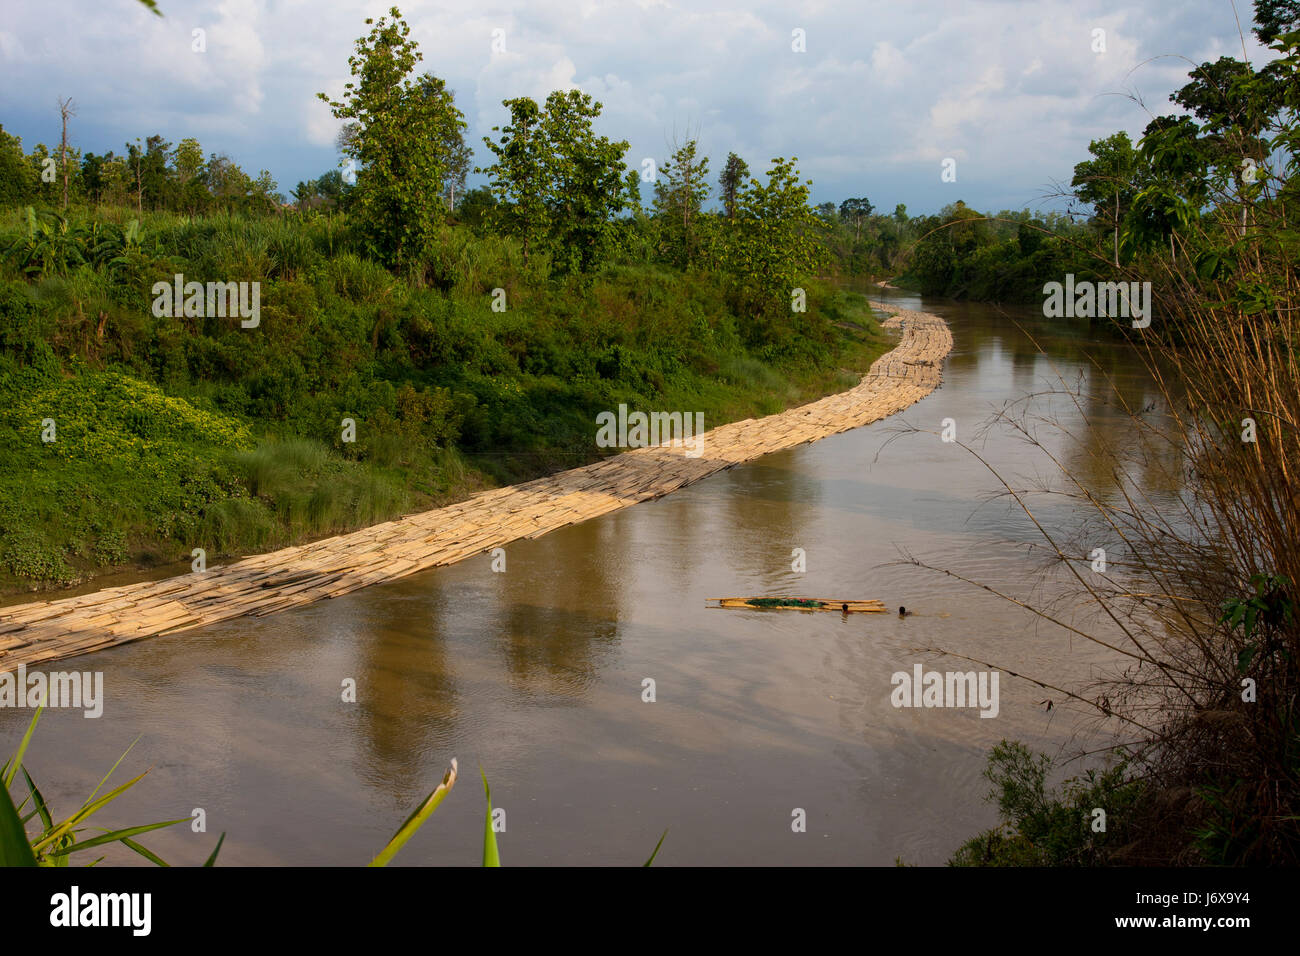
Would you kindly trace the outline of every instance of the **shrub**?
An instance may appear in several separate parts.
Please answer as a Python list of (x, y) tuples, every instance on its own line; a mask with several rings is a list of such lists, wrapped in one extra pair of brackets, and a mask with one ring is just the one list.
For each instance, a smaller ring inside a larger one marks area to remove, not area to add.
[[(948, 863), (954, 866), (1083, 866), (1107, 863), (1110, 853), (1130, 840), (1135, 828), (1132, 813), (1142, 786), (1126, 778), (1123, 764), (1104, 771), (1091, 770), (1065, 781), (1061, 793), (1049, 791), (1045, 783), (1053, 762), (1046, 754), (1034, 754), (1021, 743), (1004, 741), (992, 749), (983, 775), (992, 785), (987, 799), (996, 803), (1003, 824), (964, 843)], [(1098, 809), (1104, 812), (1104, 830), (1094, 829)]]

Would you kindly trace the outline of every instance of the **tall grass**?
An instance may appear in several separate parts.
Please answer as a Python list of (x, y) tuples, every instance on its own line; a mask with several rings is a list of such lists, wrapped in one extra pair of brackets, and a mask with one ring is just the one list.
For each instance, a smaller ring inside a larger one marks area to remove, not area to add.
[[(264, 442), (254, 449), (232, 454), (231, 467), (252, 498), (231, 498), (208, 509), (202, 529), (205, 539), (221, 550), (229, 551), (270, 548), (388, 520), (408, 509), (412, 499), (407, 489), (374, 464), (345, 462), (332, 454), (326, 445), (311, 439), (291, 438)], [(456, 465), (463, 477), (463, 466), (452, 456), (444, 455), (442, 459)]]

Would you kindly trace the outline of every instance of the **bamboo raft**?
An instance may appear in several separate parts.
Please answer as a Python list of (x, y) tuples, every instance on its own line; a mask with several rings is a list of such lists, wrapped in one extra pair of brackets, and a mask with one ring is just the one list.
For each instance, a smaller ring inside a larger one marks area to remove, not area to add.
[(344, 534), (172, 578), (108, 588), (80, 596), (0, 607), (0, 671), (13, 671), (157, 635), (177, 633), (244, 616), (269, 615), (461, 560), (659, 497), (735, 465), (874, 422), (902, 410), (934, 391), (941, 382), (942, 360), (952, 348), (952, 336), (942, 320), (930, 314), (898, 309), (882, 326), (903, 330), (899, 345), (876, 361), (857, 387), (775, 415), (721, 425), (702, 434), (702, 454), (691, 458), (680, 442), (636, 449), (594, 463), (517, 485), (486, 491), (459, 503)]
[[(886, 613), (887, 609), (881, 601), (875, 599), (855, 600), (820, 598), (781, 598), (742, 597), (738, 598), (708, 598), (706, 602), (719, 602), (708, 606), (712, 608), (763, 610), (834, 611), (844, 613)], [(767, 602), (791, 602), (789, 603), (765, 603)]]

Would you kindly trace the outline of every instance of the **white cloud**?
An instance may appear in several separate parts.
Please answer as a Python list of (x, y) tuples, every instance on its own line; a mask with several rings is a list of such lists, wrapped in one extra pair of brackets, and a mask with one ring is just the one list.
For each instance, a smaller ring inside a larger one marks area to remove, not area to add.
[[(953, 198), (951, 186), (938, 191), (938, 160), (950, 156), (959, 160), (961, 199), (981, 207), (1032, 203), (1046, 182), (1068, 178), (1091, 140), (1123, 128), (1137, 136), (1149, 117), (1120, 93), (1135, 93), (1155, 112), (1172, 111), (1166, 96), (1186, 81), (1187, 61), (1151, 58), (1181, 52), (1196, 61), (1240, 53), (1235, 20), (1222, 0), (1043, 0), (1031, 6), (1006, 0), (915, 0), (909, 5), (822, 0), (792, 12), (785, 0), (589, 0), (487, 0), (471, 8), (460, 0), (410, 0), (401, 4), (428, 69), (447, 80), (471, 124), (470, 142), (484, 159), (481, 137), (505, 119), (502, 99), (579, 86), (605, 103), (599, 131), (630, 142), (629, 163), (664, 153), (666, 143), (690, 130), (717, 167), (729, 150), (743, 154), (757, 174), (774, 155), (795, 156), (823, 199), (866, 194), (882, 207), (904, 200), (913, 209), (937, 208)], [(337, 97), (349, 77), (347, 60), (368, 16), (384, 16), (392, 0), (324, 4), (311, 0), (159, 0), (166, 16), (158, 19), (132, 0), (62, 0), (57, 20), (40, 4), (10, 4), (0, 40), (6, 82), (0, 90), (0, 117), (28, 145), (57, 138), (56, 97), (72, 95), (80, 108), (71, 133), (79, 146), (99, 152), (156, 132), (173, 142), (196, 135), (207, 151), (227, 152), (249, 169), (270, 168), (284, 184), (333, 168), (336, 122), (313, 94), (322, 89)], [(190, 53), (190, 30), (207, 28), (208, 53)], [(807, 30), (808, 53), (790, 51), (790, 30)], [(1091, 30), (1107, 30), (1107, 53), (1091, 52)], [(492, 54), (490, 34), (504, 29), (507, 53)]]
[(889, 41), (878, 41), (873, 49), (871, 63), (873, 75), (884, 85), (893, 86), (900, 82), (907, 62), (903, 53)]

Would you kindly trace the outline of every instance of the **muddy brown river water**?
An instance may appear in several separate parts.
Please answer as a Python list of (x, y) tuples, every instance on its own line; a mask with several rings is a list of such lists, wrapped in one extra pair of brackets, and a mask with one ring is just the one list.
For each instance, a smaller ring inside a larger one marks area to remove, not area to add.
[[(1065, 378), (1099, 381), (1102, 369), (1139, 408), (1156, 399), (1155, 387), (1124, 344), (1093, 341), (1085, 326), (1044, 320), (1038, 310), (964, 304), (872, 291), (946, 318), (956, 338), (941, 390), (894, 418), (732, 469), (658, 500), (508, 547), (505, 573), (494, 573), (487, 555), (281, 615), (236, 621), (60, 662), (50, 668), (103, 671), (106, 697), (101, 719), (53, 709), (44, 713), (26, 763), (56, 811), (72, 811), (137, 735), (122, 771), (153, 770), (100, 822), (127, 825), (205, 812), (207, 834), (182, 826), (140, 838), (173, 864), (200, 863), (224, 830), (224, 864), (357, 865), (368, 861), (456, 756), (462, 778), (434, 817), (398, 856), (395, 865), (478, 864), (483, 826), (482, 765), (506, 820), (499, 841), (503, 865), (640, 864), (670, 827), (658, 864), (942, 864), (962, 841), (996, 822), (981, 775), (989, 747), (1008, 737), (1051, 752), (1100, 737), (1076, 708), (1043, 706), (1044, 690), (1002, 674), (996, 718), (972, 708), (896, 708), (890, 703), (894, 672), (973, 669), (920, 648), (940, 647), (1059, 683), (1085, 682), (1111, 661), (1102, 651), (984, 592), (897, 562), (902, 551), (1024, 595), (1040, 563), (1023, 545), (1039, 539), (1021, 513), (987, 497), (996, 482), (975, 459), (935, 435), (897, 435), (901, 421), (938, 432), (947, 417), (967, 440), (994, 407)], [(706, 597), (764, 594), (877, 598), (914, 616), (705, 609)], [(1122, 440), (1126, 421), (1100, 406), (1082, 412), (1058, 401), (1062, 422), (1102, 440)], [(994, 432), (978, 446), (986, 457), (1015, 474), (1042, 470), (1021, 442)], [(0, 709), (0, 754), (13, 750), (31, 714)], [(1062, 528), (1074, 519), (1061, 505), (1045, 505), (1039, 519)], [(357, 703), (342, 701), (342, 681), (356, 679)], [(796, 547), (806, 553), (806, 572), (790, 568)], [(109, 853), (109, 862), (145, 862), (125, 851)], [(806, 814), (806, 833), (791, 828), (796, 809)], [(642, 700), (645, 679), (654, 680), (655, 702)]]

